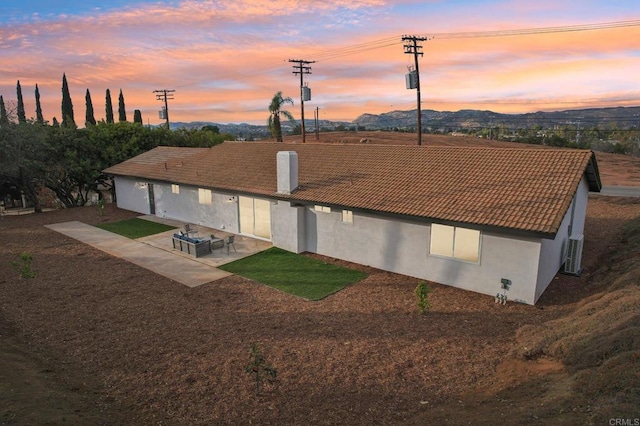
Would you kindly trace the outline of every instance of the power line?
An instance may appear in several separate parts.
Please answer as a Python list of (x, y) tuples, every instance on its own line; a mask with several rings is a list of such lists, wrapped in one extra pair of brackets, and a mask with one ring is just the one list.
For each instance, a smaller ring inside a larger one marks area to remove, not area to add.
[[(438, 33), (422, 34), (421, 36), (436, 40), (459, 39), (497, 37), (518, 36), (555, 33), (588, 31), (619, 28), (640, 26), (640, 19), (634, 20), (606, 22), (565, 26), (539, 27), (504, 30), (476, 31), (468, 32)], [(319, 61), (324, 61), (338, 58), (344, 56), (387, 47), (399, 44), (398, 40), (398, 36), (394, 36), (359, 44), (321, 51), (314, 54)]]
[(472, 38), (495, 37), (517, 36), (526, 35), (571, 32), (588, 31), (606, 29), (640, 26), (640, 20), (630, 20), (626, 21), (622, 21), (598, 23), (564, 26), (543, 27), (506, 30), (483, 31), (471, 32), (443, 33), (435, 33), (430, 35), (435, 39), (453, 39)]

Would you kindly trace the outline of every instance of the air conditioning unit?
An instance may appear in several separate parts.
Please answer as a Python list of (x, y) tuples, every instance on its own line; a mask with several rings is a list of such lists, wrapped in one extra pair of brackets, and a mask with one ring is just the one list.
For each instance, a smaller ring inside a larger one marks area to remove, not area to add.
[(570, 237), (568, 247), (567, 253), (567, 257), (564, 266), (564, 273), (578, 276), (582, 273), (581, 262), (584, 236), (581, 234), (573, 237)]

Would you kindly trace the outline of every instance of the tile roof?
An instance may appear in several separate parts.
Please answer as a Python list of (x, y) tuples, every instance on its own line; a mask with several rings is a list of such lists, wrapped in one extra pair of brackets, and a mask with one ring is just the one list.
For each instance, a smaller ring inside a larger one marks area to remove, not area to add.
[[(589, 150), (426, 146), (328, 144), (295, 144), (248, 142), (226, 142), (212, 148), (197, 149), (191, 148), (159, 147), (105, 170), (108, 174), (128, 176), (273, 197), (282, 199), (409, 216), (437, 221), (505, 228), (553, 236), (557, 231), (583, 175), (587, 174), (591, 190), (599, 191), (600, 184), (595, 155)], [(297, 151), (299, 160), (299, 187), (290, 195), (276, 194), (276, 155), (278, 151)]]

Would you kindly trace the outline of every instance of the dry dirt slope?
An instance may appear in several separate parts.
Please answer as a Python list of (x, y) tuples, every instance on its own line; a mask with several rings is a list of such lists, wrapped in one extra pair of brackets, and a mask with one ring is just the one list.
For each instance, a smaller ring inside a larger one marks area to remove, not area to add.
[[(497, 368), (496, 375), (462, 399), (436, 407), (413, 418), (407, 425), (441, 424), (495, 424), (500, 418), (512, 424), (549, 424), (564, 425), (587, 424), (597, 425), (618, 424), (638, 424), (640, 420), (640, 302), (640, 216), (626, 223), (621, 236), (621, 243), (590, 276), (589, 285), (595, 293), (582, 299), (565, 315), (538, 325), (526, 325), (517, 330), (516, 337), (517, 344), (510, 358)], [(609, 423), (618, 419), (628, 423)]]

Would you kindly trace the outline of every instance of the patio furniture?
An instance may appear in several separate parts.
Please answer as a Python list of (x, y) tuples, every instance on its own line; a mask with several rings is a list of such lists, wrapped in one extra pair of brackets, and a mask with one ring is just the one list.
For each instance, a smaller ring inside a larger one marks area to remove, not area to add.
[(234, 244), (234, 240), (235, 236), (234, 235), (230, 235), (232, 236), (229, 236), (227, 242), (226, 241), (227, 250), (227, 254), (229, 254), (229, 247), (232, 246), (233, 246), (235, 252), (237, 253), (237, 251)]
[(193, 238), (185, 235), (177, 234), (173, 234), (172, 242), (173, 248), (185, 253), (195, 256), (197, 258), (211, 253), (211, 245), (209, 240), (205, 240), (198, 238)]
[(212, 234), (211, 235), (210, 243), (212, 251), (217, 249), (221, 249), (225, 247), (225, 244), (224, 239), (215, 237), (215, 236), (216, 235)]
[(198, 230), (194, 228), (191, 224), (185, 224), (184, 227), (185, 232), (187, 236), (190, 236), (192, 234), (196, 235), (198, 234)]

